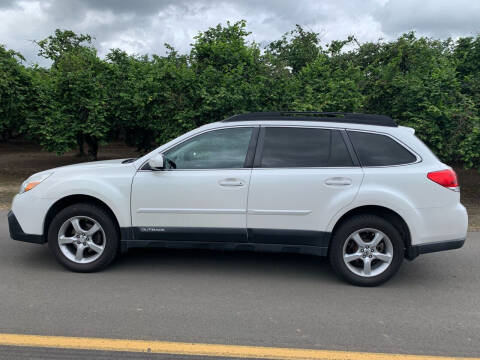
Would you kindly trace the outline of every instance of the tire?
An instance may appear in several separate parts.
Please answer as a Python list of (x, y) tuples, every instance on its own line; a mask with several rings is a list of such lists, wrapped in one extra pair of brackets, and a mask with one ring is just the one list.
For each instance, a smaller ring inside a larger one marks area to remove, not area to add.
[(404, 243), (399, 232), (391, 223), (380, 217), (373, 215), (357, 215), (345, 221), (334, 233), (329, 250), (329, 259), (332, 267), (339, 276), (351, 284), (359, 286), (377, 286), (389, 280), (399, 269), (403, 260), (405, 248)]
[(71, 271), (80, 272), (93, 272), (101, 270), (107, 266), (113, 261), (117, 254), (119, 246), (119, 235), (114, 220), (106, 210), (93, 204), (85, 203), (79, 203), (67, 207), (60, 211), (54, 218), (49, 226), (48, 235), (48, 245), (51, 251), (59, 263)]

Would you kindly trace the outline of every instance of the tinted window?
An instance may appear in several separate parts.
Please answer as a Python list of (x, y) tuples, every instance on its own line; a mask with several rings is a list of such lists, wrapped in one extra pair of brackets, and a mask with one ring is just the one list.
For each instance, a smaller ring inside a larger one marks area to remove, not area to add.
[(266, 127), (265, 133), (261, 164), (262, 167), (270, 168), (281, 167), (319, 167), (352, 166), (351, 158), (341, 135), (339, 131), (322, 129), (285, 127), (273, 128), (275, 127)]
[(377, 134), (353, 131), (349, 131), (349, 136), (362, 165), (365, 166), (378, 166), (395, 165), (411, 163), (416, 161), (416, 157), (409, 151), (397, 142), (388, 136)]
[(243, 168), (247, 153), (252, 132), (252, 128), (232, 128), (230, 129), (224, 129), (207, 132), (194, 137), (167, 151), (164, 155), (170, 165), (174, 164), (177, 169), (209, 169), (232, 168)]

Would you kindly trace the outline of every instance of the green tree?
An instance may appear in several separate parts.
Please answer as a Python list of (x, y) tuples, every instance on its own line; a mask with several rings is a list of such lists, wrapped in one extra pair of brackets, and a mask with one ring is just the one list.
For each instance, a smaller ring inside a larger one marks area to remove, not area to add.
[(77, 50), (78, 49), (84, 47), (88, 47), (91, 45), (92, 37), (86, 34), (82, 34), (78, 35), (70, 30), (64, 30), (56, 29), (53, 35), (51, 35), (42, 40), (35, 42), (40, 48), (38, 55), (53, 61), (54, 65), (65, 55)]
[(266, 50), (268, 54), (272, 55), (271, 58), (276, 65), (290, 67), (294, 73), (298, 73), (304, 67), (315, 60), (321, 52), (320, 42), (320, 38), (318, 33), (306, 31), (299, 25), (297, 24), (294, 30), (283, 35), (281, 39), (274, 41), (267, 46)]
[(457, 65), (456, 68), (461, 85), (461, 91), (471, 100), (468, 107), (463, 109), (470, 110), (470, 116), (474, 118), (473, 120), (468, 122), (465, 130), (467, 134), (464, 140), (460, 143), (459, 150), (462, 160), (467, 167), (475, 167), (480, 168), (480, 75), (480, 34), (475, 37), (458, 38), (453, 54)]
[(31, 80), (30, 75), (21, 62), (25, 60), (22, 55), (11, 50), (7, 50), (4, 46), (0, 45), (0, 142), (8, 141), (13, 136), (18, 135), (29, 113), (29, 107), (33, 100), (31, 97)]
[(47, 150), (56, 152), (60, 154), (77, 146), (80, 155), (84, 155), (84, 143), (88, 144), (88, 154), (95, 160), (97, 156), (99, 143), (107, 141), (111, 125), (107, 122), (106, 103), (106, 90), (101, 80), (105, 69), (105, 63), (99, 59), (94, 48), (90, 46), (91, 37), (87, 35), (77, 35), (73, 32), (56, 30), (55, 35), (36, 43), (42, 48), (38, 54), (52, 60), (53, 64), (47, 76), (41, 76), (37, 78), (38, 91), (43, 98), (43, 107), (40, 112), (41, 116), (35, 116), (28, 124), (29, 130), (37, 136), (39, 141)]
[(364, 79), (362, 91), (365, 97), (364, 109), (368, 112), (386, 114), (398, 119), (401, 124), (414, 127), (418, 134), (444, 161), (451, 162), (461, 161), (463, 156), (459, 150), (458, 144), (462, 143), (473, 126), (476, 117), (473, 100), (461, 91), (462, 87), (457, 72), (452, 52), (453, 45), (451, 40), (441, 41), (422, 37), (418, 39), (413, 32), (404, 35), (394, 41), (386, 43), (362, 44), (359, 49), (345, 56), (358, 63), (362, 71)]
[(248, 40), (249, 33), (246, 29), (246, 21), (240, 21), (233, 24), (227, 23), (226, 27), (219, 25), (199, 34), (195, 39), (189, 59), (190, 65), (196, 75), (195, 80), (196, 91), (193, 98), (194, 110), (192, 114), (195, 125), (201, 125), (209, 122), (221, 120), (227, 116), (242, 112), (268, 110), (275, 104), (275, 96), (271, 95), (276, 92), (271, 86), (270, 76), (273, 72), (266, 63), (257, 44)]
[(22, 133), (48, 150), (60, 153), (77, 148), (81, 154), (86, 143), (90, 157), (96, 158), (99, 144), (116, 138), (145, 151), (196, 127), (234, 114), (253, 111), (298, 110), (362, 112), (391, 115), (401, 124), (414, 127), (417, 133), (443, 161), (452, 163), (459, 162), (468, 167), (480, 167), (480, 36), (442, 40), (418, 37), (413, 32), (402, 35), (397, 40), (360, 43), (352, 36), (323, 45), (317, 33), (305, 30), (299, 25), (279, 39), (267, 45), (264, 52), (250, 37), (245, 20), (209, 28), (195, 36), (190, 53), (181, 54), (168, 44), (166, 55), (131, 55), (115, 48), (103, 59), (98, 58), (89, 35), (60, 30), (38, 43), (40, 55), (52, 61), (49, 70), (37, 66), (25, 67), (19, 54), (0, 46), (0, 142)]

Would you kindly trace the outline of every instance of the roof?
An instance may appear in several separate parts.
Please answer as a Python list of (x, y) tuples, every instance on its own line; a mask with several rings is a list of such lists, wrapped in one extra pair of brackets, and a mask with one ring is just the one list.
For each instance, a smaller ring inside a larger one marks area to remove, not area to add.
[(283, 120), (286, 121), (314, 121), (325, 122), (348, 123), (394, 127), (398, 127), (393, 119), (388, 116), (384, 115), (367, 114), (357, 113), (329, 112), (302, 112), (286, 111), (284, 112), (258, 112), (235, 115), (224, 120), (221, 122), (253, 121)]

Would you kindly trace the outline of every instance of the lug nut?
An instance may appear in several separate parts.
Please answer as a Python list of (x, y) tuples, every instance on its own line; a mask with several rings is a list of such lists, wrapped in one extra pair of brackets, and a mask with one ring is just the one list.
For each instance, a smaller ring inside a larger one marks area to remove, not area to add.
[(372, 255), (369, 255), (369, 258), (372, 258)]
[(362, 248), (359, 250), (362, 252), (364, 252), (364, 249)]

